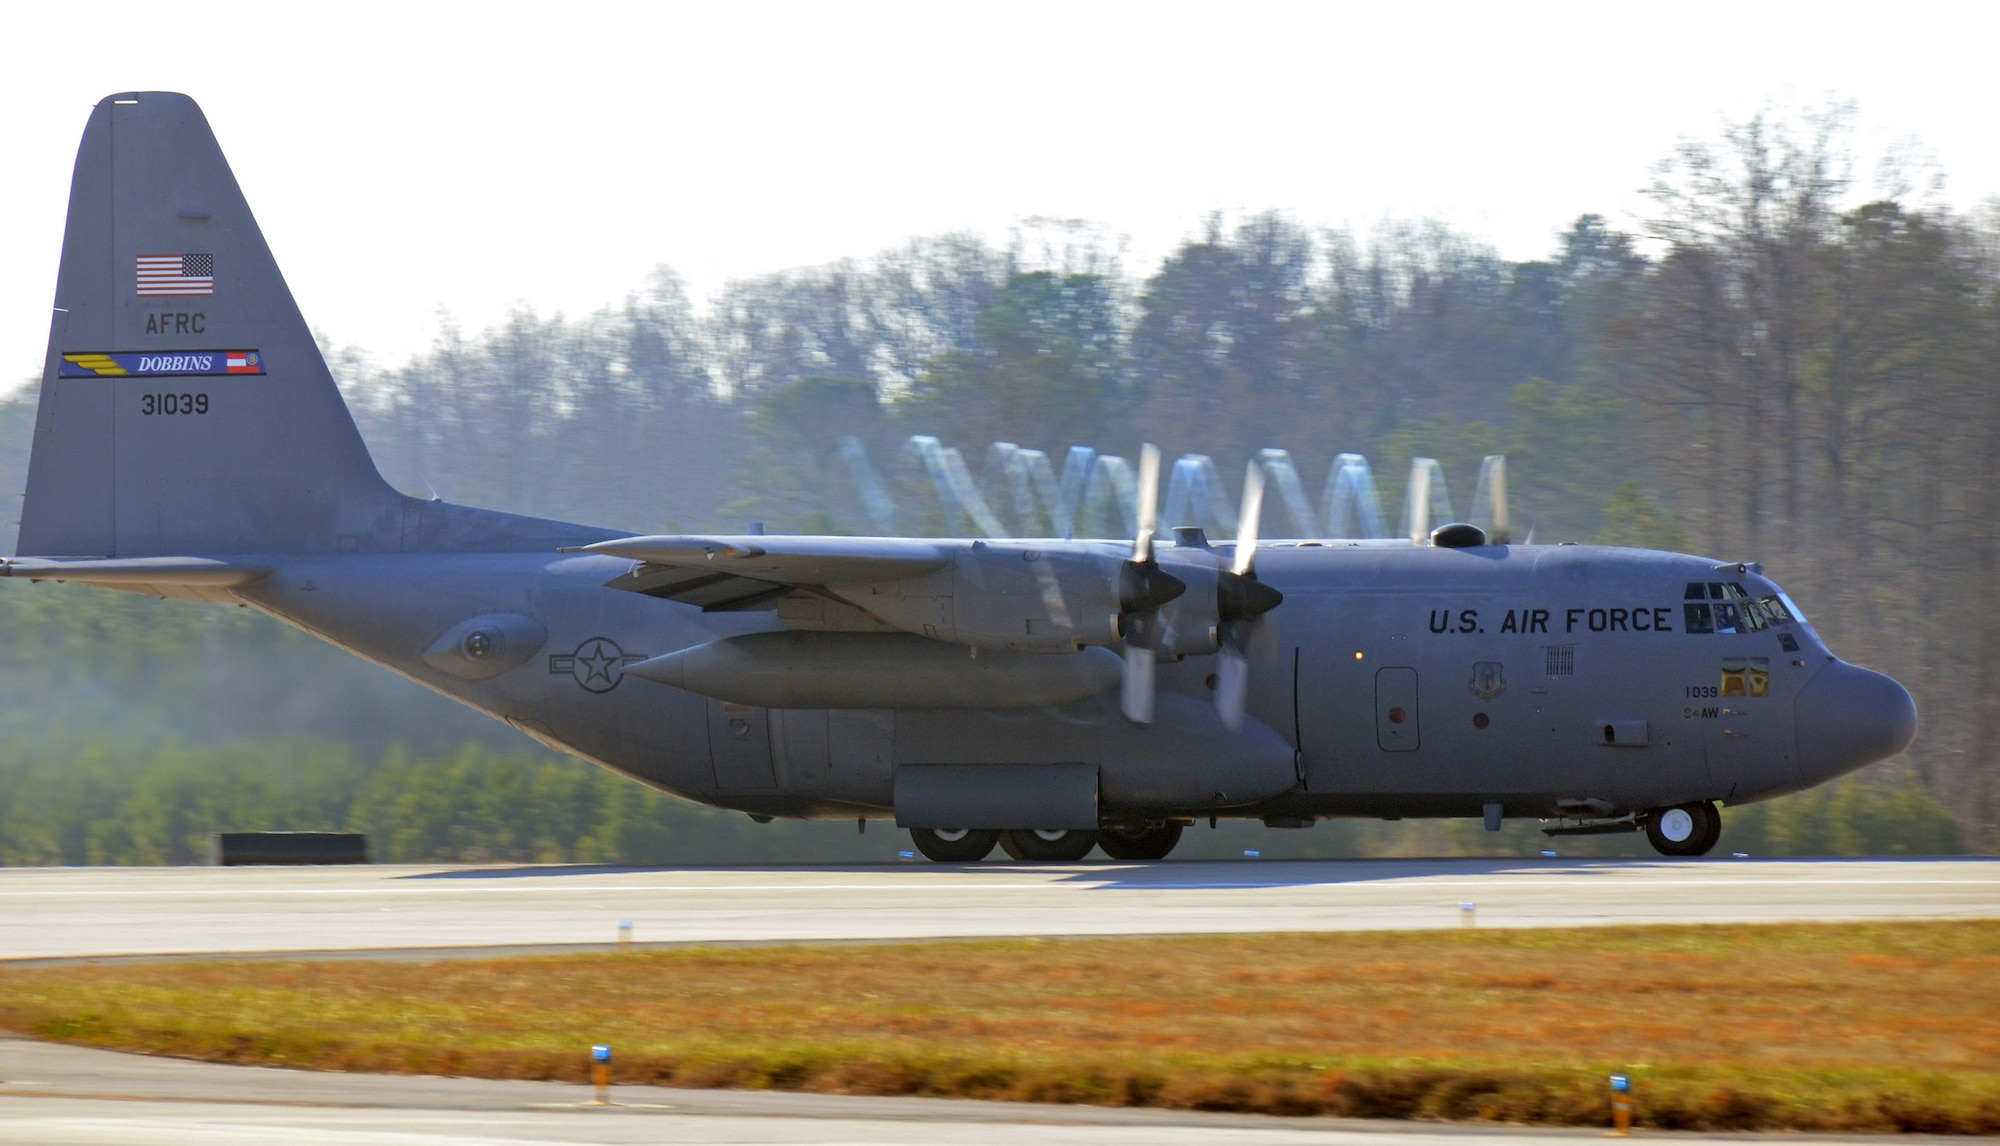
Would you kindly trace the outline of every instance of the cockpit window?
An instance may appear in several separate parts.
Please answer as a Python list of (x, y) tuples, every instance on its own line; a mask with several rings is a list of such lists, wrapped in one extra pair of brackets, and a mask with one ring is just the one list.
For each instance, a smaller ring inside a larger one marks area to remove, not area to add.
[(1720, 633), (1733, 633), (1746, 631), (1741, 612), (1737, 604), (1733, 602), (1719, 602), (1712, 606), (1714, 617), (1714, 631)]
[(1761, 601), (1751, 599), (1744, 586), (1739, 583), (1730, 583), (1728, 589), (1731, 597), (1741, 602), (1740, 606), (1747, 631), (1757, 632), (1766, 629), (1767, 616), (1761, 607)]
[(1705, 603), (1686, 603), (1684, 607), (1684, 629), (1688, 634), (1705, 634), (1714, 632), (1709, 605)]
[(1684, 594), (1684, 630), (1691, 634), (1760, 632), (1772, 627), (1785, 626), (1801, 619), (1782, 593), (1753, 598), (1743, 584), (1731, 582), (1688, 582)]
[(1802, 625), (1809, 624), (1804, 615), (1787, 593), (1780, 591), (1776, 596), (1790, 617)]

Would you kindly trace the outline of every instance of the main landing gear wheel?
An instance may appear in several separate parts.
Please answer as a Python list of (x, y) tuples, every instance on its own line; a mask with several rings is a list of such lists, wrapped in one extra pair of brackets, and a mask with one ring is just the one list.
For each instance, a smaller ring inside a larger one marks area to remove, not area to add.
[(1135, 828), (1105, 828), (1098, 833), (1098, 846), (1112, 859), (1126, 861), (1143, 861), (1163, 859), (1177, 845), (1182, 834), (1182, 824), (1168, 821), (1157, 825)]
[(1083, 859), (1098, 842), (1098, 832), (1086, 830), (1052, 831), (1043, 830), (1012, 830), (1001, 833), (999, 843), (1006, 854), (1017, 861), (1030, 862), (1073, 862)]
[(911, 835), (917, 849), (930, 860), (946, 863), (969, 863), (981, 861), (991, 852), (999, 838), (1000, 832), (993, 830), (953, 829), (932, 829), (912, 828)]
[(1721, 832), (1721, 815), (1712, 801), (1704, 801), (1653, 810), (1647, 820), (1645, 830), (1649, 841), (1661, 854), (1671, 856), (1700, 856), (1710, 851), (1719, 839)]

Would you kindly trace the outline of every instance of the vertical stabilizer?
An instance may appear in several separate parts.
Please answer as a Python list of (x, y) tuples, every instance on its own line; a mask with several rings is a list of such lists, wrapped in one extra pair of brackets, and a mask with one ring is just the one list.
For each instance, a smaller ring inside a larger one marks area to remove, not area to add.
[(18, 545), (22, 555), (130, 557), (165, 555), (366, 551), (398, 547), (405, 502), (379, 475), (200, 108), (184, 94), (144, 92), (106, 97), (91, 113), (76, 162)]

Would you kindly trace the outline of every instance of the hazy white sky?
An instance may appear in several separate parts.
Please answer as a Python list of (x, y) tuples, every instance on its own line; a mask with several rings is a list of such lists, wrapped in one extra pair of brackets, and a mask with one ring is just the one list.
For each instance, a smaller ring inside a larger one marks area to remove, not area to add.
[(1559, 229), (1587, 210), (1633, 227), (1650, 167), (1684, 134), (1713, 138), (1723, 120), (1843, 98), (1860, 105), (1855, 149), (1867, 158), (1912, 135), (1949, 176), (1945, 200), (1964, 208), (2000, 192), (2000, 152), (1992, 123), (2000, 7), (1990, 4), (1184, 4), (1180, 3), (428, 4), (43, 4), (10, 13), (0, 72), (0, 215), (9, 273), (0, 277), (0, 387), (36, 373), (42, 360), (73, 153), (90, 106), (111, 91), (163, 88), (191, 93), (203, 106), (311, 324), (389, 365), (430, 345), (443, 307), (469, 330), (498, 321), (515, 302), (577, 314), (622, 298), (658, 263), (676, 267), (700, 298), (730, 278), (872, 253), (910, 236), (969, 228), (998, 239), (1029, 216), (1089, 218), (1129, 238), (1127, 269), (1142, 271), (1210, 214), (1282, 209), (1308, 224), (1368, 228), (1386, 218), (1441, 217), (1517, 258), (1545, 255)]

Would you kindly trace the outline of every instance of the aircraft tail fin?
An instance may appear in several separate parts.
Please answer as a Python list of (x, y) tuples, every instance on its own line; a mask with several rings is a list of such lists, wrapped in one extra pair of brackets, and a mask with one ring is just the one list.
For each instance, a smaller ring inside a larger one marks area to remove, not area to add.
[(407, 502), (381, 478), (201, 110), (184, 94), (144, 92), (108, 96), (92, 111), (77, 157), (17, 550), (24, 555), (128, 558), (167, 555), (367, 551), (398, 547)]

